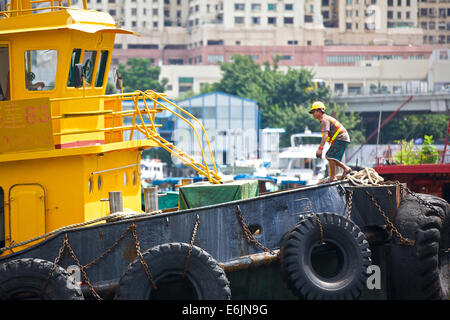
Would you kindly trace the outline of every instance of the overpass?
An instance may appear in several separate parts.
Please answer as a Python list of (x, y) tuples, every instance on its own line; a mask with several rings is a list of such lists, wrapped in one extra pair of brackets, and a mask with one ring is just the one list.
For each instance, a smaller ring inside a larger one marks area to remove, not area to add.
[(449, 113), (450, 109), (450, 91), (444, 92), (425, 93), (407, 94), (380, 94), (366, 95), (344, 96), (333, 96), (330, 102), (334, 102), (340, 105), (348, 105), (348, 111), (363, 113), (373, 113), (373, 116), (377, 117), (380, 112), (388, 114), (396, 110), (412, 95), (413, 99), (401, 108), (400, 112), (403, 114), (408, 113), (427, 113), (431, 112), (444, 113)]

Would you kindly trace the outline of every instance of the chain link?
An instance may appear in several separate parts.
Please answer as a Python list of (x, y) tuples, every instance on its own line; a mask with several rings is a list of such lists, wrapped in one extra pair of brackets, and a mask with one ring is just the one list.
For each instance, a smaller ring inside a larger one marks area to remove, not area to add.
[(350, 220), (351, 211), (352, 207), (352, 201), (354, 190), (348, 190), (349, 200), (348, 198), (347, 209), (347, 217), (346, 215), (347, 220)]
[(157, 289), (156, 283), (154, 281), (149, 270), (149, 268), (143, 257), (140, 246), (140, 243), (137, 236), (137, 228), (134, 222), (133, 222), (131, 226), (132, 226), (132, 232), (135, 242), (136, 251), (140, 262), (143, 267), (146, 274), (154, 289)]
[(380, 213), (384, 218), (388, 226), (394, 233), (399, 239), (401, 244), (412, 246), (416, 243), (412, 240), (404, 238), (398, 230), (389, 219), (386, 214), (381, 207), (377, 200), (367, 191), (366, 192), (366, 193), (374, 204)]
[(319, 231), (320, 239), (319, 245), (324, 244), (323, 237), (324, 233), (323, 232), (323, 226), (319, 216), (315, 214), (314, 215), (317, 221), (319, 227)]
[(185, 266), (183, 274), (183, 278), (186, 274), (188, 269), (193, 246), (197, 232), (199, 224), (200, 224), (199, 215), (197, 215), (196, 218), (196, 222), (195, 222), (191, 238), (190, 245), (186, 259)]
[(140, 243), (137, 237), (136, 224), (133, 222), (121, 235), (115, 242), (98, 257), (89, 263), (83, 266), (79, 261), (74, 251), (69, 242), (67, 234), (65, 234), (62, 245), (59, 250), (58, 254), (53, 263), (53, 265), (50, 271), (47, 279), (43, 286), (41, 291), (43, 292), (47, 286), (48, 282), (54, 271), (56, 267), (59, 263), (65, 250), (67, 249), (72, 258), (80, 270), (82, 274), (84, 279), (84, 283), (88, 285), (89, 290), (92, 294), (97, 300), (102, 300), (102, 299), (95, 290), (89, 279), (87, 275), (86, 270), (100, 261), (114, 249), (125, 237), (130, 230), (132, 231), (132, 235), (135, 242), (136, 252), (141, 264), (143, 266), (147, 276), (152, 284), (153, 288), (157, 288), (155, 283), (150, 273), (148, 266), (143, 257), (140, 246)]
[(255, 239), (253, 235), (245, 223), (239, 205), (237, 207), (236, 214), (238, 221), (239, 221), (244, 232), (244, 234), (248, 242), (255, 244), (258, 247), (264, 251), (269, 253), (273, 255), (277, 255), (275, 252), (268, 248), (264, 246), (256, 239)]

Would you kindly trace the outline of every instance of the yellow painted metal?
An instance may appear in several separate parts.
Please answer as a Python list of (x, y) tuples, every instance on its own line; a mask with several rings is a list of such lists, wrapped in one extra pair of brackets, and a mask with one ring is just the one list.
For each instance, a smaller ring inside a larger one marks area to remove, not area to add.
[[(206, 140), (214, 168), (209, 170), (202, 148), (202, 163), (191, 157), (159, 135), (156, 113), (167, 110), (189, 124), (194, 131), (200, 146), (202, 142), (198, 133), (191, 121), (197, 122), (207, 138), (206, 131), (197, 119), (165, 98), (164, 94), (148, 91), (142, 91), (105, 95), (109, 67), (116, 33), (133, 33), (116, 27), (114, 20), (106, 13), (86, 10), (86, 0), (83, 9), (63, 7), (61, 1), (29, 0), (8, 1), (7, 10), (0, 13), (0, 82), (6, 101), (0, 102), (0, 139), (11, 136), (18, 136), (23, 143), (12, 147), (0, 142), (0, 191), (4, 199), (0, 224), (0, 242), (7, 246), (47, 233), (62, 227), (101, 218), (109, 214), (108, 191), (122, 191), (124, 209), (141, 212), (140, 158), (142, 150), (154, 147), (162, 147), (205, 176), (213, 183), (220, 183), (209, 142)], [(74, 64), (90, 65), (87, 69), (82, 88), (75, 88), (71, 69)], [(6, 255), (34, 244), (30, 243), (1, 253)], [(47, 68), (47, 78), (39, 79), (40, 68)], [(35, 144), (25, 137), (46, 137)], [(136, 131), (145, 136), (144, 140), (135, 140)], [(123, 110), (124, 101), (134, 106), (129, 110)], [(40, 3), (43, 7), (33, 8), (32, 3)], [(12, 129), (11, 123), (21, 125)], [(41, 55), (50, 59), (41, 59)]]
[(38, 98), (40, 99), (20, 100), (0, 102), (0, 133), (1, 141), (0, 152), (15, 152), (27, 150), (50, 150), (54, 149), (53, 138), (52, 123), (50, 115), (50, 102), (48, 98)]
[(17, 184), (10, 187), (8, 195), (9, 210), (7, 213), (7, 218), (9, 221), (9, 241), (13, 240), (16, 242), (21, 242), (36, 237), (45, 233), (46, 231), (46, 216), (45, 195), (45, 191), (42, 185), (38, 184)]

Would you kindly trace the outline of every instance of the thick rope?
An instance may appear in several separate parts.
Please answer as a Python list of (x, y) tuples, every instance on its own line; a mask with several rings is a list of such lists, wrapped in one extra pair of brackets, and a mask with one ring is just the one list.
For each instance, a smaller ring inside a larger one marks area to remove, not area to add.
[(74, 224), (62, 227), (54, 230), (50, 232), (28, 240), (8, 246), (9, 247), (0, 248), (0, 253), (18, 247), (22, 246), (41, 239), (48, 237), (57, 233), (63, 231), (88, 225), (103, 221), (112, 222), (121, 220), (138, 218), (143, 217), (147, 217), (150, 215), (161, 213), (161, 209), (150, 213), (141, 214), (130, 210), (126, 212), (119, 212), (113, 213), (103, 217), (81, 223)]
[(357, 172), (349, 174), (346, 178), (347, 179), (354, 185), (382, 185), (382, 182), (384, 182), (384, 178), (379, 175), (373, 168), (367, 168), (367, 167)]

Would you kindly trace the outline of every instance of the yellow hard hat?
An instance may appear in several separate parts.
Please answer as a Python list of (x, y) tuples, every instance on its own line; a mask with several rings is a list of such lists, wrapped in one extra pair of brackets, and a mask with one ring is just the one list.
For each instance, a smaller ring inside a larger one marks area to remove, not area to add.
[(316, 110), (323, 110), (321, 111), (325, 112), (326, 108), (324, 104), (320, 101), (315, 101), (317, 102), (314, 102), (309, 112), (309, 113), (313, 113)]

